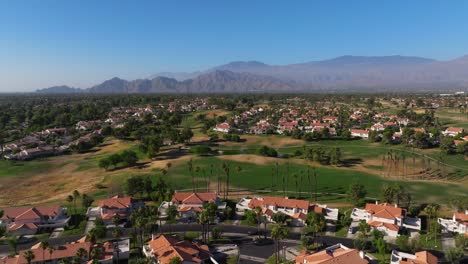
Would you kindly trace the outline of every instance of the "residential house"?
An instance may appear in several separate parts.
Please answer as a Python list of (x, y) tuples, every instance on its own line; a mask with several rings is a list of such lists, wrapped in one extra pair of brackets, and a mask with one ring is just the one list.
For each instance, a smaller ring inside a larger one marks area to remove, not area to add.
[(172, 197), (171, 202), (163, 202), (160, 207), (159, 210), (164, 217), (166, 211), (168, 207), (172, 205), (176, 206), (179, 213), (180, 218), (184, 220), (193, 220), (197, 219), (197, 214), (203, 212), (203, 206), (208, 203), (213, 203), (217, 205), (219, 210), (224, 210), (226, 207), (226, 203), (221, 201), (216, 193), (211, 192), (201, 193), (180, 192), (176, 192)]
[(66, 212), (67, 212), (66, 208), (59, 206), (38, 206), (34, 207), (12, 207), (3, 209), (3, 215), (0, 219), (0, 225), (5, 226), (8, 233), (19, 236), (24, 235), (31, 235), (36, 233), (40, 229), (50, 228), (65, 227), (70, 219)]
[(295, 263), (298, 264), (367, 264), (374, 259), (367, 255), (363, 252), (356, 249), (351, 249), (341, 244), (337, 244), (314, 253), (309, 253), (306, 251), (304, 251), (299, 255), (295, 258)]
[(398, 236), (399, 230), (403, 227), (414, 230), (421, 230), (421, 220), (418, 218), (413, 218), (406, 216), (406, 210), (398, 207), (397, 205), (393, 205), (386, 203), (380, 204), (376, 203), (376, 204), (369, 203), (365, 205), (365, 209), (354, 208), (351, 215), (351, 218), (356, 221), (360, 221), (364, 220), (373, 228), (383, 232), (384, 234), (389, 236), (394, 237)]
[(231, 130), (232, 129), (230, 124), (226, 122), (222, 123), (217, 125), (216, 126), (213, 130), (217, 132), (224, 133), (229, 133)]
[(468, 210), (466, 210), (465, 213), (457, 213), (459, 212), (454, 213), (452, 219), (446, 219), (440, 218), (438, 219), (438, 223), (446, 230), (451, 232), (468, 235)]
[(312, 211), (323, 214), (326, 219), (335, 221), (338, 220), (338, 209), (329, 208), (325, 205), (314, 204), (309, 202), (310, 201), (276, 197), (272, 197), (266, 196), (264, 197), (256, 197), (251, 199), (247, 198), (242, 198), (236, 206), (236, 210), (240, 212), (247, 210), (253, 210), (259, 206), (262, 210), (263, 214), (266, 215), (270, 222), (272, 221), (271, 216), (276, 213), (281, 212), (293, 218), (291, 224), (297, 226), (304, 226), (308, 213)]
[(118, 217), (122, 220), (127, 220), (131, 213), (138, 208), (144, 206), (144, 203), (137, 202), (131, 197), (125, 196), (127, 197), (118, 196), (119, 195), (106, 199), (104, 199), (97, 201), (98, 206), (88, 208), (87, 213), (87, 217), (98, 217), (102, 219), (106, 225), (112, 225), (114, 217)]
[(205, 245), (185, 240), (179, 240), (176, 236), (163, 235), (153, 236), (149, 243), (143, 246), (143, 252), (146, 257), (151, 260), (151, 263), (164, 264), (170, 263), (170, 260), (174, 258), (179, 258), (183, 264), (207, 263), (211, 263), (210, 259), (212, 256), (207, 245)]
[(414, 254), (407, 253), (394, 250), (393, 249), (391, 255), (390, 260), (390, 264), (437, 264), (438, 262), (438, 258), (429, 252), (427, 251), (423, 251), (417, 252)]
[(75, 129), (81, 131), (85, 131), (90, 130), (94, 128), (100, 127), (101, 126), (103, 122), (100, 120), (94, 120), (90, 121), (80, 121), (75, 125)]
[(351, 137), (357, 137), (365, 139), (368, 139), (369, 135), (369, 131), (368, 130), (358, 129), (350, 129), (351, 135)]
[[(103, 244), (93, 244), (90, 242), (86, 242), (84, 238), (78, 241), (53, 247), (52, 252), (48, 249), (43, 249), (40, 245), (40, 243), (33, 245), (30, 249), (34, 255), (34, 257), (30, 263), (33, 264), (40, 264), (47, 263), (51, 264), (66, 263), (70, 263), (77, 257), (77, 253), (80, 249), (84, 249), (86, 253), (81, 258), (80, 263), (90, 263), (90, 254), (95, 248), (100, 250), (102, 252), (101, 256), (97, 259), (97, 262), (103, 264), (112, 264), (117, 257), (120, 261), (129, 259), (129, 239), (120, 241), (106, 242)], [(6, 256), (0, 259), (5, 264), (28, 264), (28, 260), (24, 257), (26, 250), (20, 250), (18, 255)]]
[(298, 127), (298, 122), (296, 121), (293, 121), (289, 122), (279, 122), (278, 124), (277, 133), (280, 134), (289, 133), (291, 132)]
[(24, 149), (19, 152), (19, 153), (12, 155), (9, 156), (9, 159), (26, 160), (34, 159), (35, 158), (48, 156), (53, 155), (58, 153), (58, 151), (54, 148), (50, 146), (39, 146), (39, 147)]
[(449, 127), (444, 131), (442, 131), (442, 134), (445, 136), (451, 136), (453, 137), (458, 135), (462, 133), (464, 133), (464, 128), (454, 127)]

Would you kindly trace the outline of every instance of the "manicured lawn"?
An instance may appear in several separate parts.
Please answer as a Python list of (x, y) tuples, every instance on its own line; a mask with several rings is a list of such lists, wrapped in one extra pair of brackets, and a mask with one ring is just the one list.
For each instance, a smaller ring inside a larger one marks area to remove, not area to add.
[[(243, 162), (225, 161), (217, 157), (205, 157), (194, 159), (192, 166), (201, 168), (195, 175), (199, 182), (203, 182), (210, 177), (212, 182), (216, 181), (218, 175), (225, 177), (221, 167), (223, 162), (230, 164), (231, 170), (231, 177), (230, 181), (232, 186), (238, 188), (244, 188), (258, 192), (270, 190), (272, 185), (274, 190), (281, 194), (283, 183), (283, 175), (288, 175), (289, 169), (289, 177), (285, 177), (285, 183), (286, 189), (290, 191), (288, 195), (294, 195), (296, 191), (302, 192), (306, 193), (308, 184), (307, 175), (307, 166), (296, 164), (284, 165), (279, 166), (279, 177), (276, 177), (276, 168), (274, 163), (262, 164), (256, 164)], [(463, 195), (468, 191), (465, 187), (456, 184), (436, 183), (417, 181), (393, 181), (376, 176), (352, 170), (333, 167), (319, 167), (316, 169), (317, 179), (317, 191), (321, 193), (322, 198), (328, 194), (335, 196), (335, 197), (346, 192), (350, 184), (355, 183), (363, 184), (366, 188), (368, 192), (368, 197), (379, 198), (381, 189), (384, 184), (390, 184), (397, 182), (405, 186), (413, 195), (414, 199), (421, 202), (434, 201), (441, 201), (452, 195)], [(165, 178), (172, 184), (175, 189), (188, 189), (192, 187), (187, 164), (181, 164), (170, 169)], [(313, 172), (310, 168), (309, 173), (313, 185)], [(213, 168), (213, 176), (211, 176), (211, 168)], [(200, 186), (205, 186), (205, 183), (200, 183)], [(297, 189), (296, 186), (296, 175), (297, 177)], [(241, 170), (237, 171), (238, 166)]]
[(10, 161), (0, 160), (0, 177), (6, 177), (23, 176), (35, 173), (40, 173), (47, 172), (47, 170), (51, 168), (51, 165), (44, 161), (39, 160), (35, 161)]

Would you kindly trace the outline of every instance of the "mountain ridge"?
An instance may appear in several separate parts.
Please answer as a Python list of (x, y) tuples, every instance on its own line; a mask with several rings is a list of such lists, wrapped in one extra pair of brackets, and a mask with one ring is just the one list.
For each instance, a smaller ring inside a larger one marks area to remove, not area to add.
[(86, 89), (81, 89), (64, 86), (58, 86), (37, 90), (40, 93), (75, 93), (79, 92), (102, 93), (190, 93), (265, 92), (294, 92), (298, 91), (307, 92), (326, 89), (341, 90), (357, 89), (366, 90), (385, 90), (389, 89), (400, 90), (413, 88), (420, 90), (432, 90), (449, 87), (457, 88), (468, 88), (468, 55), (447, 61), (440, 61), (422, 57), (394, 55), (386, 56), (361, 56), (345, 55), (327, 60), (315, 61), (283, 65), (271, 65), (258, 61), (235, 61), (200, 71), (189, 73), (183, 73), (185, 78), (175, 73), (166, 72), (166, 76), (156, 74), (147, 78), (128, 81), (115, 77)]

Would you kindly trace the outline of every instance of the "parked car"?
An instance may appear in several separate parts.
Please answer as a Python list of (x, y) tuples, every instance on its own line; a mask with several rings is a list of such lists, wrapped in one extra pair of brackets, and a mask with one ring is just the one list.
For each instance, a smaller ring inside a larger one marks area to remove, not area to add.
[(267, 239), (261, 238), (262, 239), (258, 239), (254, 240), (254, 245), (260, 246), (269, 245), (273, 244), (273, 240), (272, 239), (268, 239), (267, 237)]

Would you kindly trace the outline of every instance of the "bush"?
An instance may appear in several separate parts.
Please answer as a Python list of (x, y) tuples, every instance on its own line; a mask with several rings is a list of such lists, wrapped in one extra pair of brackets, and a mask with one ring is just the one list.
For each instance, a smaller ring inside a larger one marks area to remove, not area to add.
[(212, 152), (211, 148), (205, 145), (199, 145), (191, 148), (191, 152), (198, 155), (207, 155), (211, 153)]
[(257, 151), (258, 154), (264, 156), (273, 157), (277, 157), (278, 155), (277, 151), (273, 148), (266, 146), (261, 146)]
[(239, 135), (235, 134), (224, 134), (223, 137), (224, 140), (229, 141), (236, 142), (240, 142), (241, 139)]

